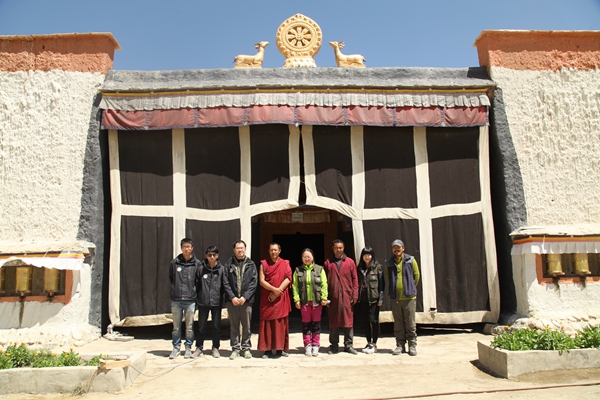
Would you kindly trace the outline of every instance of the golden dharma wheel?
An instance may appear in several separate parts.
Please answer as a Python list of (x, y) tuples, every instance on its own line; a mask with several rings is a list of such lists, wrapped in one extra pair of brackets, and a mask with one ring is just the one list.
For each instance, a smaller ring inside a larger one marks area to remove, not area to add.
[(284, 21), (279, 27), (276, 36), (276, 41), (278, 49), (286, 59), (283, 67), (316, 67), (313, 57), (319, 52), (322, 44), (322, 32), (319, 26), (311, 19), (301, 14), (297, 14)]

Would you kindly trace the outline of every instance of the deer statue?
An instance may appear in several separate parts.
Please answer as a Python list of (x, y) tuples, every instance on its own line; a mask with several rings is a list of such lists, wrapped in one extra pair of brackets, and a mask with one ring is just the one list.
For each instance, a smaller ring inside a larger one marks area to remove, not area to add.
[(234, 68), (261, 68), (264, 58), (264, 51), (265, 47), (270, 43), (266, 41), (263, 41), (255, 44), (255, 48), (258, 49), (258, 53), (252, 56), (248, 55), (237, 55), (234, 59)]
[(363, 56), (358, 54), (352, 55), (346, 55), (342, 54), (340, 50), (344, 47), (344, 41), (339, 42), (328, 42), (334, 49), (335, 56), (338, 67), (365, 67), (364, 62), (365, 64), (366, 60)]

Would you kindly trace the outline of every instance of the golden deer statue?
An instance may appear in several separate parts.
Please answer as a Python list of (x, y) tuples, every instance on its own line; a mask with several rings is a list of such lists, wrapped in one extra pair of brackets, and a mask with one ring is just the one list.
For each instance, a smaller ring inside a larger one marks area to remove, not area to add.
[(340, 50), (344, 47), (344, 41), (339, 42), (328, 42), (333, 47), (335, 55), (336, 62), (339, 67), (365, 67), (364, 62), (365, 64), (366, 60), (363, 56), (358, 54), (352, 55), (346, 55), (342, 54)]
[(259, 50), (256, 55), (237, 55), (234, 59), (234, 68), (261, 68), (264, 59), (264, 55), (265, 47), (270, 43), (266, 41), (263, 41), (255, 44), (255, 48)]

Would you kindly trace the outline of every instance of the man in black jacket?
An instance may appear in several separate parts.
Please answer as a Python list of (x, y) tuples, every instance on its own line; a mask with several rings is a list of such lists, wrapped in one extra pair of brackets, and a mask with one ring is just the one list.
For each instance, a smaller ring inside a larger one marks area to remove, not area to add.
[[(252, 357), (250, 350), (251, 346), (251, 328), (252, 306), (258, 282), (258, 274), (254, 262), (245, 256), (246, 248), (246, 244), (243, 240), (239, 240), (234, 243), (234, 256), (229, 259), (225, 265), (227, 285), (225, 285), (226, 303), (230, 324), (230, 340), (232, 351), (229, 358), (232, 360), (242, 354), (244, 358), (248, 359)], [(240, 343), (240, 323), (242, 327), (241, 338)]]
[(200, 268), (200, 262), (193, 254), (193, 244), (192, 240), (188, 238), (181, 239), (181, 247), (182, 253), (172, 260), (169, 271), (169, 277), (171, 285), (170, 293), (173, 324), (172, 339), (173, 349), (169, 357), (171, 359), (175, 359), (180, 353), (181, 337), (181, 328), (183, 316), (185, 314), (186, 333), (185, 348), (185, 358), (192, 358), (191, 347), (194, 340), (193, 324), (196, 300), (196, 288), (195, 283), (197, 270)]
[(222, 307), (223, 296), (227, 282), (225, 278), (225, 269), (218, 259), (219, 255), (219, 249), (215, 246), (209, 246), (205, 253), (205, 259), (202, 263), (198, 271), (196, 279), (197, 294), (198, 322), (198, 327), (199, 333), (196, 342), (196, 349), (191, 357), (196, 358), (202, 355), (203, 345), (208, 324), (208, 316), (210, 311), (212, 323), (212, 356), (219, 359), (221, 313)]

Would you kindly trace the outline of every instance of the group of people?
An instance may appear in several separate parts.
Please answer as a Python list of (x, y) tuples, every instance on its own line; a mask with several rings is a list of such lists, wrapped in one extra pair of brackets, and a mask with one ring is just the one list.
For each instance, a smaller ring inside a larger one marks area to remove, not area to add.
[[(238, 357), (251, 358), (251, 320), (255, 294), (260, 284), (260, 312), (257, 350), (262, 351), (262, 358), (289, 356), (289, 315), (293, 304), (301, 313), (303, 343), (306, 356), (318, 356), (321, 344), (320, 338), (322, 308), (328, 306), (329, 326), (329, 355), (340, 352), (340, 333), (343, 333), (343, 351), (353, 354), (358, 353), (354, 346), (354, 316), (364, 324), (367, 343), (362, 352), (368, 354), (376, 353), (379, 334), (379, 312), (384, 299), (384, 289), (387, 284), (394, 323), (396, 347), (391, 354), (396, 355), (406, 353), (415, 357), (417, 340), (415, 319), (417, 291), (420, 274), (416, 259), (404, 252), (404, 243), (399, 239), (392, 241), (392, 256), (382, 265), (378, 262), (371, 247), (362, 249), (358, 265), (344, 253), (344, 241), (337, 239), (333, 242), (333, 256), (321, 266), (315, 263), (313, 250), (306, 248), (301, 252), (302, 263), (292, 271), (289, 261), (280, 258), (281, 246), (276, 243), (269, 244), (269, 258), (261, 261), (258, 267), (246, 255), (246, 243), (240, 239), (233, 244), (233, 254), (224, 265), (219, 260), (219, 249), (215, 246), (209, 246), (202, 261), (194, 256), (192, 239), (185, 238), (181, 240), (182, 253), (172, 260), (169, 271), (173, 323), (171, 360), (181, 354), (182, 323), (185, 319), (185, 358), (202, 357), (209, 313), (212, 321), (212, 357), (219, 358), (221, 311), (224, 303), (228, 313), (230, 328), (231, 360)], [(193, 320), (198, 309), (198, 332), (194, 353), (192, 347), (195, 338)]]

